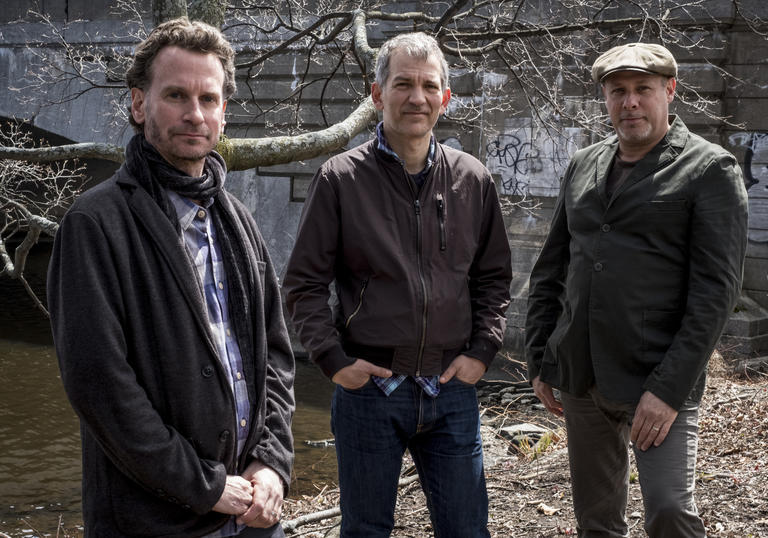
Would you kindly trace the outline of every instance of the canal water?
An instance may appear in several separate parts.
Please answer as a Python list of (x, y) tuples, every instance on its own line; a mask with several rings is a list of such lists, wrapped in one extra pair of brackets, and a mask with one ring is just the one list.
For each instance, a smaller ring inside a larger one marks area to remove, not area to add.
[[(71, 536), (76, 536), (82, 524), (80, 508), (80, 481), (81, 473), (79, 428), (78, 421), (67, 400), (62, 387), (47, 320), (30, 306), (29, 300), (20, 288), (8, 284), (8, 278), (0, 277), (0, 532), (15, 537), (56, 536), (59, 518)], [(315, 493), (318, 487), (336, 482), (336, 464), (334, 448), (308, 446), (305, 441), (330, 439), (329, 413), (332, 385), (315, 366), (304, 360), (297, 360), (297, 375), (295, 385), (297, 408), (293, 424), (296, 452), (292, 497)]]

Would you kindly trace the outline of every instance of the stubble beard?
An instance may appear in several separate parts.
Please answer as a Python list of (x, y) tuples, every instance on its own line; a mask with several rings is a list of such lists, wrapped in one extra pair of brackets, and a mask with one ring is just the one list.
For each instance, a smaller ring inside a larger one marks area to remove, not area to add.
[(650, 141), (652, 132), (652, 126), (646, 120), (646, 124), (639, 128), (625, 128), (620, 125), (617, 130), (621, 140), (626, 143), (633, 145), (642, 145), (647, 143)]
[(167, 154), (162, 156), (177, 168), (184, 168), (177, 165), (177, 163), (196, 163), (205, 159), (210, 152), (215, 146), (211, 145), (211, 147), (206, 149), (209, 144), (204, 145), (207, 147), (186, 146), (190, 151), (197, 150), (197, 152), (182, 154), (172, 142), (173, 133), (169, 131), (168, 136), (165, 136), (156, 122), (149, 118), (145, 124), (145, 137), (154, 145), (156, 150), (160, 151), (162, 155), (163, 148)]

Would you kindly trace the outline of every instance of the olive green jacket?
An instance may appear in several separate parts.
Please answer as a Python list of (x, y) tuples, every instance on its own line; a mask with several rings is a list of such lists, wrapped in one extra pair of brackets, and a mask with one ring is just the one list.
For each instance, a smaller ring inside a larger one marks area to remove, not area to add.
[(641, 160), (610, 200), (606, 194), (606, 181), (618, 144), (616, 135), (575, 153), (566, 171), (548, 237), (531, 274), (526, 327), (526, 351), (530, 380), (539, 375), (541, 380), (576, 396), (585, 392), (594, 384), (604, 397), (621, 402), (637, 402), (646, 389), (678, 410), (688, 398), (699, 401), (703, 390), (706, 364), (739, 295), (747, 238), (747, 197), (742, 175), (734, 155), (690, 132), (680, 119), (673, 117), (670, 130), (662, 141)]

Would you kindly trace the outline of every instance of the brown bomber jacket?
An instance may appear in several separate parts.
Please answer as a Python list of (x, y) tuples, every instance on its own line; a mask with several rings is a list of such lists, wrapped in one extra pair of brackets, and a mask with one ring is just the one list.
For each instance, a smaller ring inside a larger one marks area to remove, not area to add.
[[(328, 160), (317, 172), (308, 193), (297, 236), (284, 281), (287, 307), (302, 344), (329, 378), (359, 357), (405, 375), (439, 375), (460, 352), (490, 364), (502, 342), (511, 276), (511, 255), (495, 187), (488, 170), (474, 156), (437, 144), (434, 163), (419, 193), (402, 165), (383, 156), (373, 140)], [(339, 302), (334, 313), (329, 306), (329, 286), (334, 280)]]

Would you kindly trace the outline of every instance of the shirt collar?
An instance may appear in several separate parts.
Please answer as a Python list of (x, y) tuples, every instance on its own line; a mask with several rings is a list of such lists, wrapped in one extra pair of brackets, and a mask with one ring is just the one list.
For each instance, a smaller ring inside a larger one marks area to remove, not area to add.
[[(384, 131), (383, 121), (378, 123), (376, 130), (378, 144), (378, 148), (383, 154), (399, 163), (404, 167), (405, 165), (404, 161), (394, 152), (387, 142)], [(430, 139), (430, 144), (425, 167), (418, 173), (412, 175), (419, 177), (425, 177), (433, 165), (436, 149), (436, 144), (434, 135), (432, 135)]]
[(178, 194), (174, 191), (170, 190), (166, 190), (167, 195), (175, 210), (179, 225), (180, 230), (183, 232), (191, 225), (198, 211), (202, 209), (202, 208), (191, 200)]

